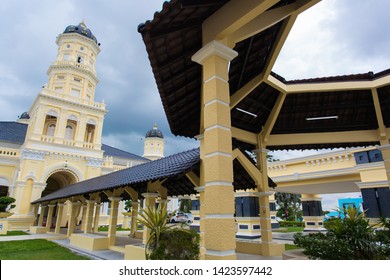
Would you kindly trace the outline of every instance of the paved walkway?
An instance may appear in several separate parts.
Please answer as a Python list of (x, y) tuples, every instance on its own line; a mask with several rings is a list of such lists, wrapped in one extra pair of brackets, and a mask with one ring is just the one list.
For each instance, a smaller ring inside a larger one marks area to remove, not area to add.
[[(48, 233), (46, 234), (33, 234), (29, 235), (9, 236), (0, 236), (0, 242), (5, 241), (18, 241), (23, 240), (42, 239), (46, 239), (54, 242), (73, 251), (78, 254), (83, 255), (95, 260), (124, 260), (124, 253), (112, 250), (108, 250), (92, 251), (74, 247), (75, 246), (70, 245), (70, 241), (65, 234), (60, 234)], [(125, 245), (139, 243), (140, 240), (138, 239), (129, 238), (129, 231), (117, 231), (116, 245), (117, 248), (124, 248)], [(249, 254), (237, 253), (237, 258), (240, 260), (281, 260), (283, 257), (268, 257), (257, 255)], [(278, 233), (273, 233), (274, 241), (278, 243), (288, 244), (292, 244), (293, 234), (295, 233)], [(255, 242), (259, 242), (261, 239), (251, 239), (253, 240), (241, 239), (246, 241)], [(99, 235), (105, 235), (108, 233), (100, 232)]]

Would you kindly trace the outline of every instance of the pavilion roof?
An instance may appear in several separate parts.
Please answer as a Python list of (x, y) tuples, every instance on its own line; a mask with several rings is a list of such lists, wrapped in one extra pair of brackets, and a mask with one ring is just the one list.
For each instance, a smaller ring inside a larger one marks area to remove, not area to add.
[[(199, 177), (199, 165), (200, 161), (199, 148), (197, 148), (152, 161), (148, 162), (132, 167), (76, 183), (49, 194), (33, 202), (34, 203), (40, 203), (64, 199), (68, 199), (72, 197), (82, 196), (88, 199), (90, 194), (97, 193), (101, 193), (101, 198), (103, 202), (108, 200), (108, 196), (103, 192), (125, 187), (132, 187), (140, 196), (147, 191), (147, 183), (159, 180), (164, 182), (162, 184), (168, 191), (168, 196), (190, 195), (197, 193), (194, 186), (185, 174), (192, 171)], [(253, 189), (257, 188), (254, 182), (237, 160), (233, 160), (234, 176), (234, 180), (233, 184), (235, 190)], [(129, 195), (125, 191), (122, 195), (122, 199), (130, 199)], [(277, 185), (269, 178), (269, 186), (274, 188)]]
[[(365, 84), (390, 76), (390, 69), (376, 74), (368, 73), (288, 81), (275, 73), (271, 73), (269, 77), (255, 87), (250, 93), (231, 109), (231, 123), (233, 127), (259, 134), (266, 123), (276, 103), (282, 87), (294, 87), (294, 93), (288, 93), (270, 135), (282, 135), (374, 130), (379, 128), (371, 88)], [(191, 57), (202, 47), (202, 22), (230, 1), (195, 1), (173, 0), (164, 4), (161, 11), (154, 14), (153, 19), (140, 25), (138, 29), (143, 38), (171, 131), (175, 135), (193, 138), (200, 133), (202, 69), (200, 65), (192, 61)], [(230, 95), (232, 96), (246, 84), (264, 71), (279, 37), (288, 18), (285, 18), (257, 34), (237, 43), (233, 49), (239, 54), (230, 64), (229, 77)], [(266, 147), (272, 150), (287, 149), (305, 149), (361, 146), (379, 144), (376, 139), (352, 139), (329, 143), (318, 141), (311, 143), (271, 143)], [(390, 126), (390, 86), (388, 81), (377, 89), (385, 126)], [(247, 149), (253, 149), (254, 145), (234, 140), (235, 146)], [(282, 1), (268, 10), (270, 10), (296, 2), (295, 0)], [(313, 121), (306, 119), (323, 116), (338, 116), (334, 118)], [(320, 90), (314, 86), (312, 91), (310, 86), (323, 83), (325, 90)], [(339, 88), (328, 89), (326, 84), (339, 84)], [(358, 83), (362, 85), (348, 87), (340, 84)], [(277, 84), (269, 81), (273, 79)], [(300, 85), (304, 90), (300, 91)]]

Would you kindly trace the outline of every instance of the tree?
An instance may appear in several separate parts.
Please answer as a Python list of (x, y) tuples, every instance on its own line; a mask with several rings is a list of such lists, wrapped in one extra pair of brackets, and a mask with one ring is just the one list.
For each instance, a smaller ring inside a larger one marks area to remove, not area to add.
[(190, 199), (181, 199), (179, 209), (180, 211), (186, 213), (190, 213), (191, 207), (192, 207), (192, 203)]
[(15, 208), (15, 205), (13, 204), (15, 201), (15, 199), (11, 197), (5, 196), (4, 197), (0, 197), (0, 212), (6, 212), (13, 208)]
[(301, 204), (301, 199), (300, 201), (301, 195), (299, 194), (294, 194), (277, 192), (276, 194), (275, 192), (275, 199), (278, 207), (277, 216), (285, 220), (295, 221), (300, 217), (302, 216), (302, 211), (300, 210)]

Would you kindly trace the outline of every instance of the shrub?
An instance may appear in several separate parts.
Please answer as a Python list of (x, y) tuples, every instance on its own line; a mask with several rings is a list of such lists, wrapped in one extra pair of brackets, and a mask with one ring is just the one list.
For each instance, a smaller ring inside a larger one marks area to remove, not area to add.
[(159, 208), (149, 207), (138, 213), (139, 215), (138, 221), (150, 230), (150, 236), (147, 242), (145, 250), (145, 255), (146, 259), (161, 260), (193, 260), (198, 258), (200, 250), (199, 245), (199, 234), (194, 231), (178, 228), (173, 229), (172, 226), (167, 225), (167, 222), (170, 218), (167, 213), (165, 204), (162, 208), (160, 203)]
[(200, 238), (198, 233), (192, 230), (188, 230), (180, 228), (174, 228), (166, 231), (161, 234), (160, 241), (158, 247), (153, 250), (149, 255), (149, 259), (156, 260), (198, 260), (200, 248), (199, 247), (199, 240)]
[[(15, 199), (11, 197), (6, 196), (4, 197), (0, 197), (0, 212), (6, 212), (15, 207), (15, 205), (13, 204), (11, 204), (15, 202)], [(6, 208), (10, 207), (9, 208), (9, 209)]]
[(282, 227), (303, 227), (305, 226), (304, 222), (294, 221), (279, 221), (279, 225)]
[(345, 219), (334, 219), (325, 225), (327, 232), (326, 234), (320, 233), (311, 234), (305, 236), (299, 233), (294, 235), (294, 244), (304, 248), (304, 253), (311, 259), (334, 260), (367, 259), (390, 259), (390, 250), (388, 242), (378, 242), (378, 235), (373, 226), (370, 225), (368, 220), (363, 213), (359, 213), (357, 209), (349, 208), (345, 211)]

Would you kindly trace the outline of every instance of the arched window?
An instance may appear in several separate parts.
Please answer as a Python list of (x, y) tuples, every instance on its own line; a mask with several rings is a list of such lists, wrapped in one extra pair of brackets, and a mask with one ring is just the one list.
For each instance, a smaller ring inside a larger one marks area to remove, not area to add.
[(65, 139), (72, 140), (73, 140), (73, 127), (71, 125), (67, 125), (66, 128), (65, 135)]
[(50, 124), (48, 127), (47, 132), (47, 136), (52, 136), (53, 138), (55, 131), (56, 125), (54, 124)]

